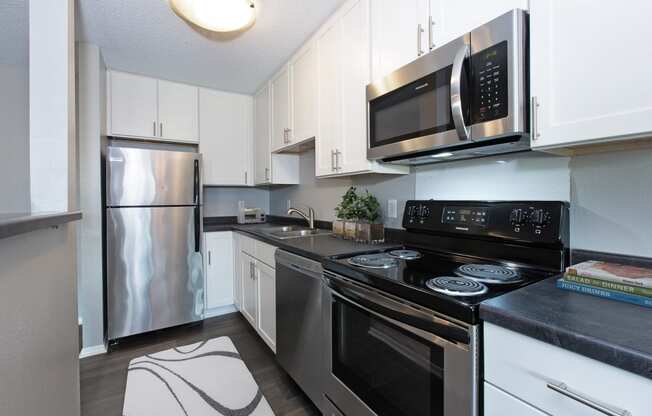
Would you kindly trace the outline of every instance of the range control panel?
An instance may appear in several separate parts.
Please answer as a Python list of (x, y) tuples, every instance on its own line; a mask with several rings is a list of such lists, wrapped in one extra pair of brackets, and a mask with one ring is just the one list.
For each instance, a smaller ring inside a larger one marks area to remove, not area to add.
[(568, 237), (568, 204), (563, 202), (535, 201), (502, 201), (498, 202), (490, 201), (408, 201), (404, 212), (403, 225), (407, 230), (449, 233), (494, 237), (538, 243), (553, 244), (566, 242)]

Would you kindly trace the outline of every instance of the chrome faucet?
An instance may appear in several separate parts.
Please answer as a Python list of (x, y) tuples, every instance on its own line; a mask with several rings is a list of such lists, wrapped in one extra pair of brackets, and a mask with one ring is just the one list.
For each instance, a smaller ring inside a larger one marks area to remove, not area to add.
[(307, 215), (303, 212), (295, 208), (290, 207), (287, 212), (287, 215), (290, 215), (295, 214), (303, 218), (308, 222), (310, 230), (311, 229), (315, 229), (314, 224), (315, 218), (314, 211), (312, 208), (308, 207), (308, 215)]

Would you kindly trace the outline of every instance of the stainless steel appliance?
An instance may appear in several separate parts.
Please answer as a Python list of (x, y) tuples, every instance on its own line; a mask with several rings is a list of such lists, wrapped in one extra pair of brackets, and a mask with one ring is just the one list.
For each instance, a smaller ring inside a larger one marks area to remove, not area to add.
[(245, 208), (238, 212), (238, 224), (245, 224), (264, 223), (266, 220), (265, 214), (262, 208)]
[(277, 358), (279, 363), (301, 388), (317, 407), (322, 408), (323, 394), (323, 378), (324, 374), (323, 355), (324, 342), (322, 321), (321, 292), (323, 268), (320, 263), (280, 250), (276, 250), (277, 337)]
[(515, 9), (468, 33), (438, 48), (390, 74), (383, 79), (367, 86), (368, 116), (368, 159), (400, 164), (421, 164), (454, 159), (468, 158), (529, 150), (528, 101), (528, 29), (528, 18), (526, 12)]
[(108, 147), (106, 158), (106, 251), (107, 271), (105, 284), (107, 307), (107, 338), (111, 340), (149, 331), (202, 320), (204, 308), (204, 289), (201, 247), (202, 224), (201, 195), (201, 155), (196, 153), (113, 147)]
[(326, 338), (326, 361), (325, 403), (334, 405), (345, 416), (391, 415), (396, 416), (477, 416), (482, 412), (480, 363), (482, 354), (479, 307), (482, 301), (561, 273), (568, 262), (568, 205), (558, 202), (408, 201), (404, 215), (404, 247), (375, 253), (326, 259), (323, 263), (325, 281), (328, 287), (323, 293), (324, 322)]

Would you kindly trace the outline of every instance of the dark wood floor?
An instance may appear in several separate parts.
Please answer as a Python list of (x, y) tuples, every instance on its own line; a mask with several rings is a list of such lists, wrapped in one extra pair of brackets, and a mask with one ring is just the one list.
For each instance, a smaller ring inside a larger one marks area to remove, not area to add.
[(130, 360), (143, 355), (216, 337), (227, 336), (231, 338), (276, 415), (320, 415), (318, 411), (285, 372), (279, 367), (272, 352), (239, 313), (209, 319), (200, 324), (174, 328), (131, 338), (111, 348), (108, 354), (81, 359), (81, 404), (82, 416), (121, 416), (128, 364)]

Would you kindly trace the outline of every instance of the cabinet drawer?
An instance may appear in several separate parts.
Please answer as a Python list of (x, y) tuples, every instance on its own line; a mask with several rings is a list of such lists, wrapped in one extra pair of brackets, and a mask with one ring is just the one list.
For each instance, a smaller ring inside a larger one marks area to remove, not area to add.
[[(647, 415), (652, 407), (652, 396), (643, 392), (652, 392), (652, 380), (647, 379), (583, 356), (485, 322), (484, 326), (485, 380), (543, 411), (555, 415), (594, 416), (602, 414), (580, 400), (613, 408), (617, 415), (618, 409), (629, 411), (632, 416)], [(553, 390), (547, 385), (563, 383), (576, 395), (574, 400), (567, 394)]]
[(275, 252), (277, 247), (258, 241), (256, 241), (256, 256), (255, 254), (256, 259), (266, 264), (272, 268), (275, 268)]
[(485, 382), (484, 385), (484, 416), (504, 416), (508, 415), (529, 416), (544, 416), (546, 415), (524, 402), (489, 384)]
[(238, 234), (239, 244), (239, 250), (248, 254), (253, 257), (256, 257), (256, 240), (242, 234)]

